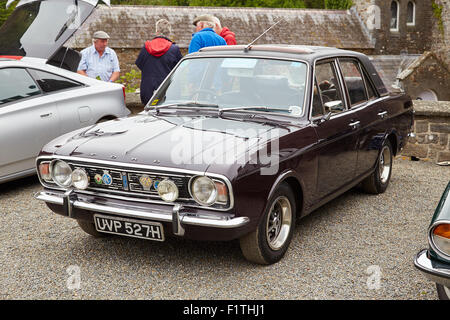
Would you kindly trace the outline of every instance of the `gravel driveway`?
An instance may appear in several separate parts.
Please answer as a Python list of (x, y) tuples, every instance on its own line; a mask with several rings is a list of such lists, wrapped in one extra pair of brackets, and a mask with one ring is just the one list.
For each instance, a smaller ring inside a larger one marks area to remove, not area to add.
[(437, 299), (434, 283), (428, 281), (413, 267), (413, 256), (421, 249), (427, 247), (426, 231), (435, 208), (450, 177), (450, 167), (441, 167), (429, 162), (415, 162), (396, 158), (391, 183), (386, 193), (376, 196), (368, 195), (356, 190), (351, 190), (298, 222), (290, 249), (282, 261), (274, 265), (264, 266), (249, 264), (241, 254), (238, 242), (199, 242), (170, 238), (162, 243), (119, 237), (95, 239), (82, 232), (75, 221), (52, 213), (43, 203), (34, 199), (33, 194), (41, 189), (36, 177), (20, 180), (0, 186), (0, 299), (278, 299)]

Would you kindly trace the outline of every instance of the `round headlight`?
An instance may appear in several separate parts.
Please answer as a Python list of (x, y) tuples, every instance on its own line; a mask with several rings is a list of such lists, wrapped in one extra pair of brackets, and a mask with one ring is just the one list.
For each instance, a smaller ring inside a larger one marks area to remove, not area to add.
[(192, 184), (191, 189), (192, 195), (195, 201), (204, 206), (209, 206), (215, 203), (217, 198), (217, 190), (214, 181), (209, 178), (205, 176), (202, 176), (195, 179)]
[(443, 224), (439, 224), (432, 229), (432, 233), (431, 234), (433, 243), (437, 250), (438, 250), (442, 253), (450, 257), (450, 224), (446, 223), (441, 223)]
[(69, 165), (65, 162), (60, 160), (56, 160), (52, 162), (51, 167), (51, 175), (53, 180), (60, 186), (66, 188), (70, 186), (72, 182), (72, 170)]
[(164, 180), (160, 182), (159, 183), (157, 189), (158, 193), (163, 200), (168, 202), (172, 202), (176, 200), (178, 197), (179, 193), (178, 188), (174, 182), (170, 180)]
[(72, 174), (72, 183), (75, 188), (83, 190), (87, 189), (87, 188), (89, 185), (89, 178), (85, 170), (81, 169), (75, 169)]

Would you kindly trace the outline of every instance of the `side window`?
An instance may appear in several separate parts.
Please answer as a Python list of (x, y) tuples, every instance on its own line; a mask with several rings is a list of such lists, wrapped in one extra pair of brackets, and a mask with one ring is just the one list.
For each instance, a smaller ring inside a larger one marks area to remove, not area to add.
[(36, 84), (32, 78), (29, 74), (25, 69), (17, 68), (7, 68), (3, 69), (0, 69), (0, 79), (3, 79), (0, 82), (0, 106), (4, 104), (26, 98), (32, 96), (40, 94), (41, 92)]
[(373, 88), (366, 73), (364, 71), (363, 73), (365, 82), (367, 90), (369, 100), (377, 98), (377, 96), (374, 89)]
[(32, 73), (39, 85), (45, 93), (53, 92), (66, 89), (82, 86), (76, 82), (60, 76), (53, 74), (37, 70), (30, 70), (31, 74)]
[(349, 97), (351, 105), (352, 106), (362, 103), (368, 100), (365, 89), (364, 83), (358, 62), (354, 60), (340, 60), (340, 65), (341, 69), (348, 92)]
[(312, 109), (312, 115), (310, 116), (314, 117), (319, 116), (324, 114), (322, 102), (319, 94), (319, 90), (318, 88), (317, 81), (315, 81), (314, 86), (313, 98)]
[(315, 69), (317, 85), (318, 85), (318, 91), (322, 100), (325, 109), (325, 113), (331, 112), (334, 113), (338, 113), (344, 111), (345, 109), (341, 91), (335, 67), (333, 62), (328, 62), (326, 63), (317, 64)]

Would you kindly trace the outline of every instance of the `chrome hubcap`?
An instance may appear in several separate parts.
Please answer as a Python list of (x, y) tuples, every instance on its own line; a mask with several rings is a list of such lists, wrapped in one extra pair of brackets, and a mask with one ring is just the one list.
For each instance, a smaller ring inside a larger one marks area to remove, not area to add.
[(287, 197), (283, 196), (279, 196), (273, 203), (268, 216), (266, 227), (266, 236), (269, 246), (273, 250), (279, 250), (283, 246), (287, 239), (291, 228), (292, 216), (292, 212), (291, 205)]
[(391, 168), (392, 156), (389, 147), (385, 146), (384, 146), (381, 152), (379, 160), (379, 167), (378, 165), (380, 179), (383, 184), (386, 183), (389, 177)]

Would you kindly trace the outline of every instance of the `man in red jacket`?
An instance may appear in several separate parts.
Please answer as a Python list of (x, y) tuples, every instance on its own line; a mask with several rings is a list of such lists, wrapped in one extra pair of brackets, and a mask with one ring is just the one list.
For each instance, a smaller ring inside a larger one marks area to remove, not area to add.
[(146, 41), (135, 63), (142, 72), (140, 91), (141, 100), (144, 105), (147, 104), (153, 93), (179, 61), (182, 57), (179, 47), (169, 39), (171, 32), (171, 27), (169, 21), (163, 19), (156, 21), (156, 36), (153, 40)]
[(220, 20), (217, 17), (213, 16), (215, 23), (214, 31), (223, 38), (224, 38), (228, 46), (229, 45), (235, 45), (237, 44), (235, 36), (235, 33), (231, 32), (227, 27), (223, 27), (222, 28)]

